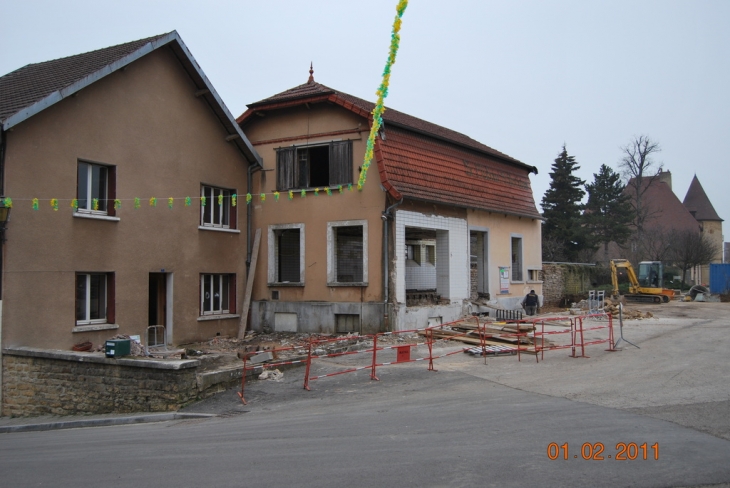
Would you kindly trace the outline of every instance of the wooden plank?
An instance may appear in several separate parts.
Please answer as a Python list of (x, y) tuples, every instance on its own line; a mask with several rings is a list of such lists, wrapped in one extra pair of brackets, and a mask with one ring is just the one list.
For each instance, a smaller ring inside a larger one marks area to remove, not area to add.
[[(433, 337), (441, 339), (454, 340), (462, 342), (469, 344), (478, 345), (482, 344), (481, 340), (477, 338), (464, 336), (456, 336), (452, 335), (453, 331), (433, 331)], [(485, 344), (490, 345), (501, 345), (507, 347), (516, 348), (516, 346), (507, 343), (491, 340), (484, 340)], [(425, 333), (422, 334), (419, 330), (419, 334), (425, 335)], [(451, 332), (451, 334), (447, 333)]]
[(256, 267), (261, 235), (261, 229), (256, 229), (253, 247), (251, 261), (248, 274), (246, 290), (244, 300), (243, 308), (241, 316), (238, 334), (238, 339), (244, 339), (247, 326), (247, 319), (250, 306), (254, 278)]

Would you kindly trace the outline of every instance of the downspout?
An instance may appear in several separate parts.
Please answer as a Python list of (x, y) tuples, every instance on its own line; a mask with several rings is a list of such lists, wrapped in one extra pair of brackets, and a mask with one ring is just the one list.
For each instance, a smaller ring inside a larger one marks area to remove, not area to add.
[(383, 323), (385, 331), (390, 329), (388, 308), (389, 292), (389, 240), (388, 236), (389, 226), (389, 219), (393, 217), (392, 211), (403, 202), (403, 197), (399, 201), (386, 208), (381, 217), (383, 220), (383, 277), (384, 283), (383, 287), (384, 291), (384, 300), (383, 298), (384, 308)]

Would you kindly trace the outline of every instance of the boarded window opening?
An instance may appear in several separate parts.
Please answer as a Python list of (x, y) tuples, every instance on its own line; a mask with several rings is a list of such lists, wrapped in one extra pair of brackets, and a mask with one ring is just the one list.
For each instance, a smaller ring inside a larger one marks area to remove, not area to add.
[(347, 333), (360, 332), (360, 316), (357, 314), (335, 314), (335, 327), (336, 333)]
[(296, 283), (300, 282), (300, 229), (282, 229), (277, 231), (278, 246), (278, 276), (277, 278), (278, 282), (285, 283), (289, 282)]
[(356, 283), (363, 282), (363, 226), (342, 226), (335, 228), (336, 270), (337, 282), (344, 283)]
[(523, 279), (522, 262), (523, 264), (522, 247), (522, 238), (518, 237), (512, 237), (511, 240), (512, 268), (512, 281), (522, 281)]

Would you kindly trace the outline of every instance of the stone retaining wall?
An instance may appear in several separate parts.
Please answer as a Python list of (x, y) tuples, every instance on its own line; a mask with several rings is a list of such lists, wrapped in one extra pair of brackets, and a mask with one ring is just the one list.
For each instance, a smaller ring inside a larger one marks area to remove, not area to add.
[(592, 284), (592, 277), (597, 271), (597, 267), (582, 264), (560, 263), (543, 263), (542, 277), (543, 281), (543, 289), (544, 303), (552, 305), (560, 305), (564, 298), (568, 298), (572, 300), (581, 295), (587, 295), (588, 291), (594, 288)]
[(172, 411), (201, 397), (197, 372), (200, 361), (194, 360), (106, 359), (102, 353), (81, 353), (23, 348), (12, 348), (3, 350), (2, 414), (8, 416), (65, 415)]

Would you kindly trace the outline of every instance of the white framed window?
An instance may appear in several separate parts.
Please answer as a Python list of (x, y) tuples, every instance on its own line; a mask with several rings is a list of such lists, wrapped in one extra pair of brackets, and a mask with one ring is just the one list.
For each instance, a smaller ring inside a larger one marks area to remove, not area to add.
[(368, 255), (367, 251), (368, 233), (367, 220), (354, 220), (352, 221), (328, 222), (327, 227), (327, 266), (328, 286), (336, 286), (340, 285), (351, 286), (368, 286)]
[(113, 273), (76, 273), (76, 326), (85, 325), (111, 323), (114, 321), (114, 277)]
[(235, 313), (236, 294), (235, 291), (235, 274), (201, 274), (200, 291), (201, 289), (200, 304), (200, 315), (218, 315), (231, 314)]
[(233, 204), (232, 197), (236, 191), (207, 185), (201, 185), (201, 197), (205, 197), (205, 205), (201, 205), (201, 212), (200, 225), (203, 227), (208, 227), (226, 229), (236, 229), (236, 208)]
[(297, 223), (293, 224), (277, 224), (268, 226), (268, 286), (280, 285), (289, 286), (302, 286), (304, 282), (304, 273), (305, 239), (304, 224)]
[(511, 238), (511, 280), (514, 282), (519, 282), (523, 281), (523, 240), (522, 236), (516, 235), (512, 235)]
[(115, 215), (115, 211), (113, 203), (116, 194), (115, 189), (115, 167), (78, 160), (77, 179), (77, 195), (78, 207), (76, 212), (98, 215)]

